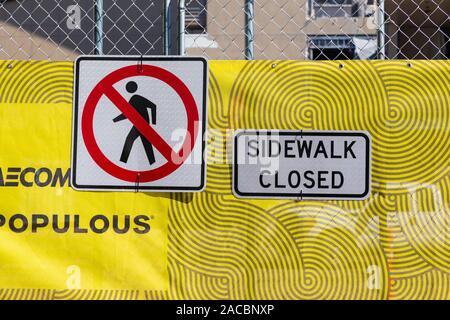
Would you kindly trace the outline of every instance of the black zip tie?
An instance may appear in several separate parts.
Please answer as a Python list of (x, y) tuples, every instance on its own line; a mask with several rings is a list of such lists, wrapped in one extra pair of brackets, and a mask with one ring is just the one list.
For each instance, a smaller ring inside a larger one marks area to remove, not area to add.
[(140, 173), (138, 173), (136, 177), (135, 186), (135, 191), (136, 193), (139, 192), (140, 177)]
[(138, 73), (143, 73), (143, 55), (141, 55), (139, 60), (138, 63), (137, 67), (138, 69)]
[(303, 137), (303, 130), (300, 130), (300, 135), (296, 135), (295, 138), (297, 141), (299, 136), (300, 136), (300, 141)]
[(303, 192), (301, 189), (299, 195), (296, 200), (297, 201), (302, 201), (303, 199)]

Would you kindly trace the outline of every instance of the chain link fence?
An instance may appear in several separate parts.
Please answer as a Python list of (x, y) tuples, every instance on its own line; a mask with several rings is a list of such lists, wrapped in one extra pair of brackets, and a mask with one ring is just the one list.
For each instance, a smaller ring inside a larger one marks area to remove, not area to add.
[(448, 59), (450, 55), (450, 0), (444, 0), (170, 0), (0, 0), (0, 59), (31, 59), (72, 60), (81, 54), (136, 55), (201, 55), (211, 59), (300, 59), (323, 60), (350, 59)]

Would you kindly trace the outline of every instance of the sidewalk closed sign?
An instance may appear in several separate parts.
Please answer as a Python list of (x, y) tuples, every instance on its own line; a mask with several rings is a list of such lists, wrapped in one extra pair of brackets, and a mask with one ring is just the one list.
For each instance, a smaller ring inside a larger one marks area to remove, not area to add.
[(234, 138), (233, 189), (235, 196), (243, 198), (280, 198), (303, 199), (334, 199), (339, 200), (348, 199), (363, 200), (369, 196), (370, 188), (370, 155), (371, 149), (369, 133), (356, 131), (315, 131), (305, 132), (301, 131), (255, 130), (237, 131)]

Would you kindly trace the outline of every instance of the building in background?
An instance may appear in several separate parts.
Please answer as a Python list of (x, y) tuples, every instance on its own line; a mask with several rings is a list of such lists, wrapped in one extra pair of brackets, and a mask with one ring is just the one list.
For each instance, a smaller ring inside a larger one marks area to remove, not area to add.
[[(276, 0), (256, 0), (254, 4), (254, 59), (369, 59), (373, 58), (444, 59), (449, 58), (450, 1), (445, 0)], [(241, 59), (243, 55), (245, 22), (244, 1), (187, 0), (187, 27), (188, 33), (186, 45), (188, 54), (204, 54), (213, 59)]]
[(386, 58), (391, 59), (450, 59), (450, 0), (385, 0), (385, 10), (387, 14), (385, 29)]
[[(450, 0), (252, 0), (254, 4), (254, 22), (253, 55), (255, 59), (310, 59), (317, 60), (386, 58), (391, 59), (450, 59)], [(95, 23), (94, 0), (0, 0), (0, 59), (30, 59), (73, 60), (78, 54), (93, 54), (95, 47)], [(245, 59), (245, 29), (246, 25), (245, 2), (250, 0), (185, 0), (185, 50), (188, 55), (202, 55), (212, 59)], [(103, 54), (159, 55), (164, 53), (164, 0), (137, 1), (133, 0), (103, 0)], [(169, 31), (169, 54), (178, 54), (178, 39), (180, 34), (179, 7), (182, 1), (171, 0), (168, 19)]]
[[(93, 54), (95, 46), (95, 25), (96, 25), (94, 0), (0, 0), (0, 59), (31, 59), (72, 60), (80, 54)], [(102, 41), (104, 54), (157, 55), (163, 55), (163, 25), (164, 21), (163, 16), (164, 0), (137, 1), (129, 0), (102, 0), (104, 9), (103, 16), (103, 32)], [(177, 14), (177, 7), (173, 4), (170, 9), (171, 15), (176, 18)], [(172, 39), (178, 36), (176, 28), (172, 28)], [(172, 54), (176, 52), (176, 42), (173, 42)]]
[[(353, 59), (366, 59), (377, 55), (377, 11), (373, 0), (297, 0), (283, 1), (259, 0), (254, 2), (254, 59), (312, 59), (316, 60)], [(243, 31), (245, 27), (245, 13), (242, 7), (242, 1), (230, 1), (226, 2), (206, 0), (190, 0), (187, 4), (188, 13), (193, 8), (191, 17), (188, 21), (187, 28), (192, 34), (188, 36), (189, 40), (186, 45), (188, 54), (199, 54), (204, 51), (211, 58), (237, 58), (242, 57), (242, 48), (245, 44), (245, 37)], [(201, 12), (201, 19), (196, 20), (194, 15)], [(204, 23), (203, 28), (198, 27), (200, 23)]]

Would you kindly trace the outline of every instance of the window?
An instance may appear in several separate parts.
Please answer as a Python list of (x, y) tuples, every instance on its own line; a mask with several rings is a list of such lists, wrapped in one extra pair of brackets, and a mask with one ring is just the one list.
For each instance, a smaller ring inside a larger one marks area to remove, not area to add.
[(342, 36), (338, 35), (334, 36), (325, 35), (323, 36), (310, 36), (308, 41), (309, 51), (309, 59), (314, 60), (352, 60), (363, 59), (363, 60), (376, 58), (377, 50), (377, 40), (375, 36)]
[(329, 17), (366, 17), (371, 16), (375, 13), (372, 7), (376, 0), (309, 0), (310, 15), (316, 18)]
[(186, 0), (186, 9), (185, 14), (186, 32), (189, 34), (193, 34), (206, 33), (207, 29), (207, 0)]

